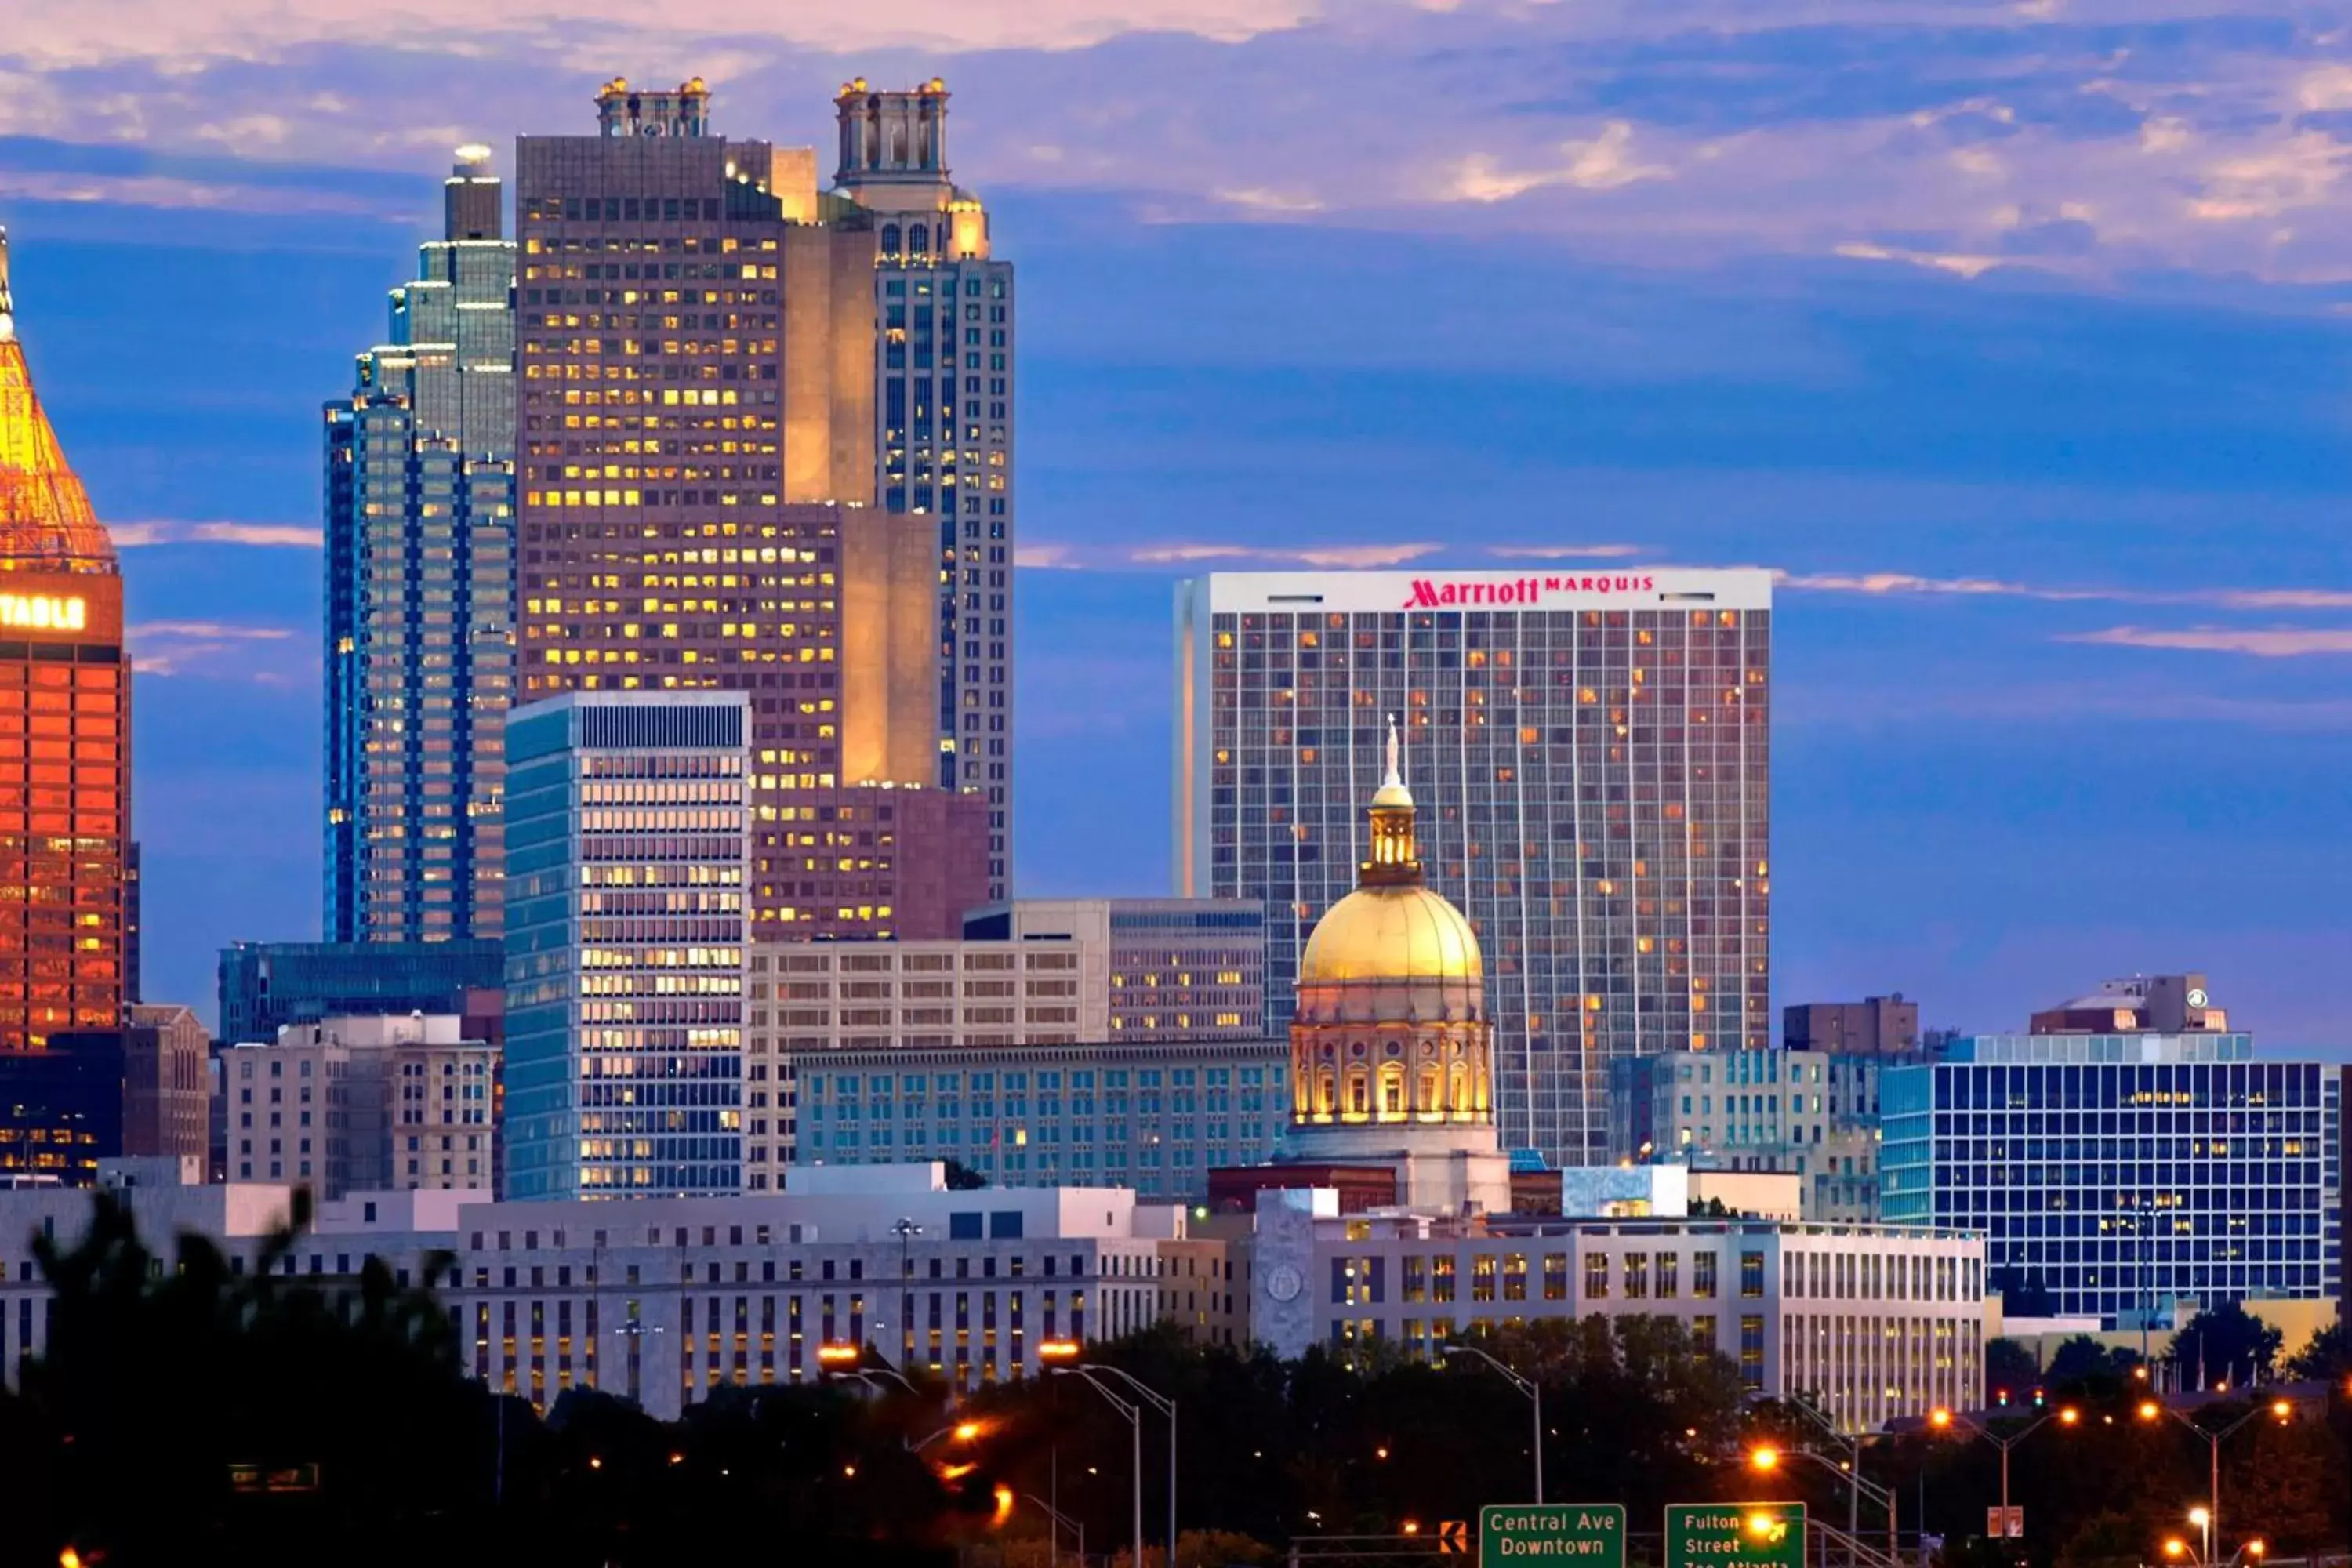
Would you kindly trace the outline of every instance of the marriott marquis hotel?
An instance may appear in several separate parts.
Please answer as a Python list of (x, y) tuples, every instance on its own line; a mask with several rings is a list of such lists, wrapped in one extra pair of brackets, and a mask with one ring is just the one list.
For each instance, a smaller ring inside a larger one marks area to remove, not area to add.
[(1655, 1051), (1768, 1047), (1769, 574), (1752, 571), (1598, 570), (1585, 566), (1521, 572), (1219, 574), (1180, 585), (1174, 798), (1176, 882), (1182, 894), (1267, 901), (1267, 998), (1288, 998), (1300, 946), (1320, 915), (1354, 888), (1365, 829), (1360, 806), (1381, 775), (1386, 715), (1400, 715), (1430, 883), (1472, 919), (1485, 951), (1494, 1016), (1497, 1121), (1504, 1144), (1573, 1164), (1607, 1159), (1609, 1059)]

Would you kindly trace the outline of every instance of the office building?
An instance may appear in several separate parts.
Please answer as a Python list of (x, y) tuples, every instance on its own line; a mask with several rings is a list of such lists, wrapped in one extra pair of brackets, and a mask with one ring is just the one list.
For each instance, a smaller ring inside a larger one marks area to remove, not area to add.
[(525, 455), (520, 512), (521, 691), (527, 700), (566, 690), (740, 689), (751, 700), (754, 929), (779, 938), (941, 936), (987, 891), (985, 797), (939, 788), (936, 522), (875, 508), (876, 236), (863, 214), (817, 197), (814, 152), (717, 136), (701, 83), (650, 93), (614, 80), (598, 95), (598, 135), (521, 138), (517, 154), (521, 265), (517, 388)]
[(1664, 571), (1216, 574), (1179, 591), (1174, 805), (1177, 891), (1266, 902), (1268, 995), (1286, 996), (1314, 922), (1350, 890), (1368, 837), (1355, 807), (1380, 777), (1387, 717), (1404, 724), (1403, 781), (1417, 802), (1430, 881), (1456, 900), (1485, 952), (1494, 1036), (1494, 1107), (1503, 1144), (1570, 1165), (1606, 1156), (1610, 1060), (1653, 1051), (1769, 1047), (1769, 577), (1765, 572)]
[(937, 578), (938, 784), (948, 790), (983, 790), (986, 795), (989, 898), (1006, 897), (1011, 864), (1013, 701), (1015, 304), (1013, 266), (992, 254), (989, 216), (980, 198), (951, 182), (947, 149), (948, 90), (937, 78), (912, 90), (876, 90), (861, 78), (844, 86), (835, 101), (839, 147), (834, 192), (872, 217), (877, 244), (876, 494), (885, 512), (922, 518), (937, 526), (929, 563)]
[[(1194, 1203), (1206, 1196), (1212, 1169), (1272, 1159), (1289, 1116), (1287, 1050), (1276, 1040), (1206, 1041), (872, 1049), (847, 1047), (794, 1060), (797, 1127), (785, 1190), (797, 1190), (807, 1168), (953, 1159), (998, 1188), (1101, 1184), (1129, 1188), (1151, 1201)], [(763, 1113), (755, 1081), (749, 1139), (756, 1146), (783, 1119)]]
[(459, 1015), (467, 1018), (473, 1037), (488, 1037), (504, 1001), (503, 950), (497, 941), (476, 939), (433, 942), (236, 942), (222, 950), (218, 965), (218, 1037), (232, 1043), (275, 1041), (281, 1027), (331, 1017), (415, 1013)]
[(1804, 1220), (1866, 1224), (1879, 1218), (1878, 1172), (1881, 1057), (1788, 1048), (1768, 1051), (1667, 1052), (1612, 1062), (1612, 1158), (1618, 1161), (1679, 1164), (1694, 1170), (1786, 1173), (1799, 1182)]
[(514, 648), (514, 245), (503, 236), (503, 192), (484, 146), (461, 147), (445, 187), (443, 237), (421, 246), (416, 279), (391, 291), (386, 341), (358, 354), (352, 391), (324, 406), (326, 591), (324, 931), (330, 940), (403, 942), (497, 938), (501, 931), (502, 721), (512, 689)]
[(42, 409), (16, 328), (6, 237), (0, 230), (0, 1055), (40, 1050), (59, 1031), (110, 1028), (121, 1022), (125, 995), (127, 858), (130, 842), (131, 664), (123, 649), (122, 592), (114, 549)]
[(466, 1033), (464, 1019), (451, 1016), (338, 1017), (284, 1027), (274, 1044), (239, 1043), (222, 1054), (221, 1068), (229, 1140), (227, 1179), (301, 1185), (328, 1199), (352, 1193), (432, 1189), (490, 1190), (497, 1173), (499, 1047)]
[(124, 1094), (124, 1048), (121, 1030), (58, 1031), (38, 1050), (0, 1052), (0, 1186), (91, 1186), (97, 1184), (100, 1163), (122, 1155)]
[[(457, 1328), (460, 1363), (479, 1381), (549, 1409), (567, 1388), (596, 1388), (626, 1397), (663, 1422), (724, 1388), (813, 1384), (822, 1377), (820, 1349), (866, 1344), (898, 1366), (921, 1368), (962, 1391), (1039, 1373), (1042, 1342), (1105, 1341), (1148, 1326), (1192, 1298), (1200, 1336), (1233, 1317), (1221, 1300), (1213, 1319), (1195, 1282), (1224, 1265), (1222, 1243), (1188, 1236), (1183, 1210), (1143, 1204), (1125, 1189), (949, 1192), (938, 1165), (825, 1173), (822, 1190), (757, 1197), (492, 1203), (486, 1193), (360, 1193), (322, 1206), (285, 1265), (289, 1286), (349, 1291), (369, 1258), (382, 1258), (400, 1284), (433, 1283)], [(124, 1184), (120, 1192), (151, 1246), (183, 1231), (212, 1238), (243, 1274), (289, 1212), (291, 1190), (281, 1183), (184, 1186), (150, 1176)], [(0, 1191), (0, 1379), (14, 1387), (24, 1360), (47, 1343), (48, 1287), (32, 1264), (28, 1237), (47, 1226), (68, 1247), (88, 1226), (90, 1199), (81, 1193)], [(426, 1278), (435, 1254), (447, 1255), (446, 1271)]]
[(1887, 996), (1868, 997), (1859, 1002), (1795, 1004), (1783, 1008), (1782, 1046), (1789, 1049), (1816, 1051), (1834, 1056), (1908, 1057), (1923, 1050), (1917, 1005), (1896, 993)]
[(2012, 1316), (2095, 1318), (2110, 1327), (2169, 1324), (2174, 1308), (2263, 1298), (2336, 1300), (2342, 1271), (2342, 1072), (2333, 1064), (2255, 1058), (2251, 1036), (2241, 1032), (2142, 1033), (1989, 1035), (1958, 1039), (1941, 1063), (1886, 1068), (1883, 1075), (1882, 1210), (1889, 1220), (1982, 1231), (1993, 1283)]
[[(835, 1052), (878, 1058), (914, 1049), (961, 1064), (974, 1053), (1013, 1047), (1167, 1044), (1179, 1054), (1200, 1042), (1255, 1042), (1263, 1039), (1263, 909), (1255, 905), (1208, 900), (1021, 900), (971, 911), (961, 941), (756, 943), (750, 957), (747, 1187), (755, 1192), (781, 1187), (796, 1136), (794, 1074), (803, 1065), (834, 1064)], [(1160, 1187), (1139, 1169), (1134, 1183), (1150, 1194)], [(816, 1158), (841, 1159), (838, 1141)], [(1092, 1144), (1091, 1121), (1072, 1127)], [(1245, 1152), (1257, 1145), (1245, 1134), (1235, 1142)]]
[(1745, 1386), (1763, 1397), (1806, 1396), (1845, 1433), (1878, 1431), (1886, 1422), (1980, 1404), (1989, 1309), (1983, 1238), (1926, 1227), (1654, 1216), (1641, 1219), (1476, 1218), (1431, 1214), (1342, 1215), (1334, 1191), (1260, 1193), (1249, 1259), (1251, 1334), (1286, 1357), (1319, 1344), (1343, 1358), (1380, 1343), (1412, 1359), (1432, 1359), (1444, 1344), (1484, 1324), (1634, 1316), (1672, 1318), (1737, 1365)]
[(2230, 1030), (2226, 1012), (2210, 1002), (2207, 976), (2201, 973), (2152, 976), (2139, 975), (2105, 981), (2093, 993), (2032, 1014), (2028, 1032), (2037, 1035), (2073, 1034), (2100, 1035), (2221, 1033)]
[(206, 1153), (211, 1092), (207, 1058), (211, 1037), (192, 1008), (178, 1005), (135, 1004), (127, 1008), (127, 1020), (121, 1030), (123, 1058), (122, 1154), (127, 1157), (203, 1160)]
[(527, 705), (510, 714), (505, 1195), (518, 1200), (738, 1192), (742, 1187), (743, 1006), (750, 821), (749, 700), (740, 691), (575, 692)]

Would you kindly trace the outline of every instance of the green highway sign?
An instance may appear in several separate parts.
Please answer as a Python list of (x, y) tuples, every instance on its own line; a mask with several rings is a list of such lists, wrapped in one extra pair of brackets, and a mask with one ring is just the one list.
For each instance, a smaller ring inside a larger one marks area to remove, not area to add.
[(1503, 1568), (1503, 1564), (1568, 1563), (1592, 1568), (1625, 1568), (1625, 1511), (1618, 1504), (1488, 1505), (1481, 1512), (1479, 1535), (1480, 1568)]
[(1665, 1512), (1665, 1568), (1804, 1568), (1806, 1512), (1803, 1503), (1726, 1503), (1667, 1506)]

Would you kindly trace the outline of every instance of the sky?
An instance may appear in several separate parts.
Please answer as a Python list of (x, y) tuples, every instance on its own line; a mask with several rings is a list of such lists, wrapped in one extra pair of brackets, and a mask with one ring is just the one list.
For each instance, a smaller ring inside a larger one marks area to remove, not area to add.
[(138, 662), (136, 816), (146, 859), (146, 994), (212, 1007), (215, 950), (227, 940), (315, 938), (320, 910), (320, 421), (433, 224), (452, 145), (587, 130), (601, 81), (709, 79), (721, 132), (828, 148), (838, 84), (948, 79), (954, 174), (989, 200), (997, 250), (1022, 268), (1016, 891), (1036, 895), (1166, 891), (1172, 584), (1215, 567), (1505, 566), (1544, 556), (1775, 569), (1774, 964), (1777, 1002), (1904, 992), (1937, 1026), (2000, 1029), (2109, 975), (2202, 969), (2235, 1020), (2275, 1046), (2352, 1045), (2333, 986), (2352, 957), (2352, 546), (2344, 479), (2352, 458), (2352, 27), (2319, 9), (2235, 0), (925, 0), (852, 8), (802, 1), (16, 0), (0, 41), (0, 217), (12, 230), (19, 327), (56, 426), (123, 551)]

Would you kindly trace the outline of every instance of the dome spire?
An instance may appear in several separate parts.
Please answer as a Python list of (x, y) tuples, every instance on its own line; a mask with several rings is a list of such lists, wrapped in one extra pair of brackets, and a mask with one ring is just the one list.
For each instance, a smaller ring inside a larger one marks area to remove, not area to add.
[(1385, 775), (1370, 805), (1371, 858), (1360, 866), (1360, 886), (1416, 886), (1423, 882), (1414, 830), (1415, 805), (1402, 775), (1402, 743), (1395, 715), (1388, 719)]

